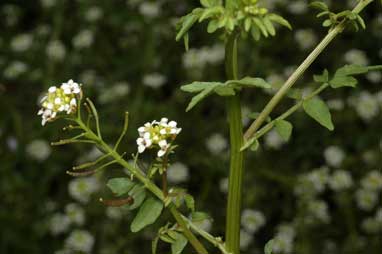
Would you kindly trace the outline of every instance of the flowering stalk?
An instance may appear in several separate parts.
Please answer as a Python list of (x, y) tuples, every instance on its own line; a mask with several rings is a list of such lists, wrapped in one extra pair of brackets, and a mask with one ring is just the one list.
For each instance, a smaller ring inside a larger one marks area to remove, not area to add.
[[(108, 154), (118, 163), (129, 170), (131, 174), (144, 184), (146, 188), (152, 192), (155, 196), (165, 203), (168, 202), (162, 191), (149, 179), (145, 175), (140, 169), (133, 166), (124, 159), (122, 157), (116, 150), (112, 148), (107, 144), (84, 123), (80, 118), (73, 119), (85, 132), (88, 138), (95, 141), (98, 146), (107, 154)], [(205, 248), (190, 230), (181, 216), (175, 205), (171, 201), (168, 205), (169, 210), (179, 225), (182, 229), (185, 236), (193, 247), (194, 247), (198, 254), (209, 254)]]
[[(241, 201), (242, 191), (243, 169), (243, 152), (240, 150), (243, 143), (243, 134), (241, 114), (240, 94), (239, 93), (228, 98), (227, 107), (230, 132), (230, 162), (229, 185), (226, 219), (226, 246), (228, 251), (235, 254), (239, 254), (240, 238), (240, 221)], [(227, 80), (234, 80), (238, 79), (237, 52), (237, 35), (234, 33), (228, 37), (226, 44), (226, 60), (225, 58)]]
[[(272, 98), (265, 107), (256, 119), (250, 126), (244, 134), (244, 139), (246, 143), (253, 139), (252, 139), (256, 132), (268, 117), (273, 110), (284, 97), (288, 91), (296, 82), (311, 65), (336, 36), (342, 32), (346, 26), (346, 19), (333, 28), (324, 38), (295, 71), (288, 79), (284, 84)], [(354, 14), (358, 14), (368, 5), (375, 0), (361, 0), (357, 5), (352, 11)]]

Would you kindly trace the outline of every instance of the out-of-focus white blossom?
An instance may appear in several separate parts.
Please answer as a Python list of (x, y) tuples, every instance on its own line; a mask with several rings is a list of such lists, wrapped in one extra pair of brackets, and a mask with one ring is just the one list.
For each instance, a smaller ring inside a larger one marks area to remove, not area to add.
[(3, 74), (5, 78), (9, 79), (13, 79), (17, 78), (28, 70), (28, 66), (23, 62), (19, 61), (13, 61), (4, 69)]
[(77, 83), (70, 79), (67, 83), (63, 83), (60, 87), (53, 86), (48, 89), (48, 93), (42, 98), (41, 103), (42, 107), (37, 114), (42, 116), (42, 125), (46, 125), (46, 122), (53, 121), (59, 113), (65, 112), (67, 114), (72, 114), (76, 111), (78, 102), (82, 95), (81, 85)]
[(244, 209), (242, 213), (241, 220), (242, 227), (248, 232), (250, 233), (254, 233), (258, 231), (258, 229), (265, 225), (266, 220), (264, 214), (259, 211), (256, 210)]
[(221, 153), (228, 148), (228, 143), (224, 136), (218, 133), (216, 133), (207, 138), (206, 143), (207, 148), (212, 154), (217, 155)]
[(106, 209), (106, 213), (107, 217), (111, 219), (118, 220), (122, 218), (124, 214), (123, 211), (124, 210), (120, 207), (107, 207)]
[(41, 3), (44, 8), (50, 8), (56, 5), (57, 1), (58, 0), (41, 0)]
[(363, 66), (368, 65), (369, 62), (365, 52), (357, 49), (352, 49), (345, 53), (344, 58), (347, 63), (352, 64), (362, 65)]
[(88, 253), (90, 253), (93, 247), (95, 240), (93, 236), (87, 231), (83, 230), (74, 230), (65, 241), (65, 247), (73, 251), (78, 251)]
[(374, 71), (367, 73), (366, 77), (369, 81), (373, 83), (377, 83), (381, 82), (382, 78), (382, 75), (380, 71)]
[(303, 14), (307, 11), (308, 7), (308, 6), (306, 2), (301, 0), (296, 0), (298, 1), (295, 1), (288, 3), (287, 7), (289, 11), (293, 14), (297, 14), (298, 15)]
[(327, 101), (327, 105), (328, 105), (330, 109), (334, 110), (338, 110), (339, 111), (343, 110), (345, 105), (344, 106), (344, 101), (340, 99), (332, 99)]
[(373, 209), (376, 205), (378, 201), (378, 193), (375, 191), (367, 189), (362, 188), (358, 190), (357, 191), (355, 197), (356, 198), (357, 206), (361, 209), (367, 211), (369, 211)]
[(126, 82), (121, 81), (114, 84), (113, 86), (105, 88), (100, 94), (98, 98), (99, 102), (105, 104), (110, 103), (124, 97), (129, 94), (130, 90), (130, 87), (128, 83)]
[(280, 226), (279, 225), (278, 231), (274, 238), (271, 240), (273, 240), (272, 249), (272, 253), (283, 254), (287, 254), (292, 253), (294, 246), (295, 231), (293, 227), (291, 225), (285, 224)]
[(47, 159), (51, 153), (51, 149), (49, 143), (44, 140), (35, 140), (33, 141), (27, 145), (26, 150), (27, 154), (31, 157), (39, 161), (43, 161)]
[(224, 178), (220, 180), (219, 183), (219, 187), (220, 191), (224, 193), (228, 193), (229, 184), (229, 180), (228, 178)]
[(94, 39), (94, 33), (90, 30), (83, 30), (74, 37), (72, 41), (74, 47), (79, 49), (86, 48), (90, 47), (93, 43)]
[(6, 141), (7, 146), (10, 151), (16, 151), (18, 147), (18, 140), (13, 136), (11, 136), (7, 138)]
[(55, 60), (59, 61), (64, 59), (66, 54), (66, 50), (64, 45), (61, 41), (57, 40), (52, 40), (54, 41), (49, 42), (46, 49), (46, 53), (49, 58)]
[(371, 94), (367, 91), (362, 91), (358, 96), (353, 98), (353, 100), (350, 100), (350, 104), (354, 107), (359, 116), (365, 121), (367, 122), (371, 120), (379, 114), (380, 108), (377, 98), (373, 95)]
[(142, 16), (149, 18), (153, 18), (157, 17), (160, 13), (161, 10), (159, 5), (158, 2), (143, 2), (139, 7), (139, 11)]
[(314, 33), (313, 30), (309, 29), (300, 29), (302, 30), (297, 30), (295, 33), (295, 39), (299, 45), (301, 49), (307, 49), (311, 48), (316, 44), (317, 40), (317, 38)]
[(85, 213), (83, 208), (77, 204), (75, 203), (71, 203), (67, 205), (66, 204), (65, 211), (67, 216), (73, 224), (80, 225), (80, 226), (84, 224), (85, 220)]
[(194, 68), (198, 69), (202, 69), (208, 64), (215, 65), (221, 63), (224, 59), (224, 46), (218, 44), (211, 47), (205, 47), (198, 49), (191, 49), (184, 54), (183, 57), (183, 66), (188, 69), (192, 69)]
[(159, 148), (157, 155), (159, 157), (163, 157), (167, 153), (169, 148), (170, 148), (171, 144), (177, 136), (181, 131), (182, 129), (177, 127), (177, 122), (173, 121), (169, 121), (167, 118), (163, 118), (159, 121), (147, 122), (142, 126), (138, 128), (139, 137), (136, 141), (138, 148), (138, 152), (142, 153), (146, 150), (154, 147)]
[(331, 189), (335, 191), (339, 191), (344, 190), (349, 188), (353, 185), (353, 181), (351, 176), (349, 172), (344, 170), (336, 170), (329, 179), (329, 185)]
[(275, 129), (273, 129), (270, 131), (264, 136), (265, 146), (273, 149), (277, 149), (281, 148), (281, 146), (285, 144), (285, 140), (282, 139), (280, 135), (279, 135)]
[(89, 22), (94, 22), (98, 20), (103, 17), (103, 13), (102, 9), (97, 6), (92, 6), (94, 7), (90, 7), (85, 13), (85, 19)]
[(243, 250), (247, 250), (249, 246), (253, 241), (253, 236), (252, 234), (247, 232), (244, 230), (240, 230), (240, 249)]
[(369, 190), (376, 191), (382, 190), (382, 174), (380, 171), (374, 170), (372, 171), (370, 171), (366, 176), (362, 178), (361, 183), (362, 187)]
[(189, 177), (189, 170), (187, 166), (181, 163), (177, 162), (173, 164), (167, 169), (167, 175), (168, 181), (175, 184), (187, 181)]
[(324, 167), (312, 171), (308, 173), (301, 175), (298, 177), (298, 181), (294, 191), (296, 195), (303, 196), (314, 196), (324, 191), (329, 178), (329, 169)]
[(382, 224), (377, 221), (376, 220), (374, 217), (368, 217), (363, 220), (361, 224), (362, 229), (367, 233), (372, 234), (374, 234), (382, 231)]
[(11, 49), (16, 52), (24, 52), (31, 48), (33, 42), (33, 38), (31, 34), (21, 34), (16, 36), (11, 40), (10, 45)]
[(307, 218), (308, 222), (309, 222), (313, 223), (317, 221), (320, 223), (329, 223), (330, 219), (330, 215), (329, 213), (328, 206), (324, 201), (320, 200), (314, 200), (309, 202), (307, 208), (308, 212), (308, 216)]
[(328, 164), (329, 165), (333, 167), (340, 167), (345, 157), (345, 153), (340, 147), (336, 146), (330, 146), (325, 149), (324, 154), (325, 159)]
[(90, 177), (76, 178), (70, 181), (68, 187), (69, 195), (74, 199), (82, 203), (86, 203), (89, 202), (91, 195), (95, 192), (99, 190), (100, 186), (98, 179), (97, 179), (93, 176)]
[(57, 235), (66, 232), (69, 228), (70, 224), (70, 220), (67, 215), (58, 213), (56, 213), (50, 218), (49, 222), (49, 226), (50, 230), (53, 235)]
[(152, 74), (148, 74), (143, 77), (143, 84), (147, 86), (152, 88), (157, 89), (164, 85), (167, 81), (167, 78), (163, 75), (159, 73), (150, 73)]

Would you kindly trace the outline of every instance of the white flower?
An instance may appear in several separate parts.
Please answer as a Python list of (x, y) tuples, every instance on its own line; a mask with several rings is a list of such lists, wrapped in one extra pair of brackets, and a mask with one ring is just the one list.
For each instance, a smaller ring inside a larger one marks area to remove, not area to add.
[(294, 245), (295, 231), (293, 227), (287, 224), (285, 224), (279, 226), (278, 231), (275, 237), (273, 238), (272, 253), (283, 254), (288, 254), (292, 252), (293, 250)]
[(18, 140), (13, 136), (11, 136), (7, 138), (6, 141), (7, 146), (10, 151), (16, 151), (18, 147)]
[(219, 183), (219, 187), (220, 191), (224, 193), (228, 193), (229, 184), (229, 180), (228, 178), (224, 178), (220, 180)]
[(66, 54), (66, 50), (64, 45), (61, 41), (57, 40), (52, 40), (54, 41), (49, 42), (46, 49), (46, 53), (49, 58), (58, 61), (63, 60)]
[(28, 144), (26, 148), (26, 153), (27, 151), (28, 155), (35, 159), (39, 161), (43, 161), (48, 158), (51, 153), (51, 149), (48, 143), (49, 142), (47, 142), (43, 140), (35, 140)]
[(28, 34), (21, 34), (16, 36), (12, 39), (12, 40), (10, 44), (12, 50), (16, 52), (24, 52), (28, 50), (32, 45), (33, 41), (33, 39), (32, 35)]
[(367, 122), (371, 120), (378, 115), (379, 111), (380, 111), (377, 98), (368, 92), (366, 91), (362, 91), (359, 95), (359, 96), (355, 98), (353, 106), (354, 106), (356, 111), (361, 118), (365, 121)]
[(295, 39), (299, 45), (301, 49), (308, 49), (315, 45), (317, 40), (317, 39), (314, 33), (311, 29), (300, 29), (302, 30), (297, 30), (295, 34)]
[(82, 203), (86, 203), (89, 202), (91, 194), (99, 190), (100, 185), (97, 179), (93, 176), (91, 177), (86, 177), (73, 179), (73, 180), (69, 182), (68, 188), (69, 194), (72, 198)]
[(361, 226), (363, 230), (367, 233), (374, 234), (379, 232), (382, 231), (382, 224), (377, 222), (376, 219), (372, 217), (365, 218), (362, 222)]
[(74, 47), (79, 49), (86, 48), (90, 47), (93, 43), (94, 39), (94, 35), (92, 31), (90, 30), (83, 30), (73, 38), (72, 42)]
[(298, 177), (298, 182), (296, 186), (294, 191), (296, 195), (303, 196), (314, 196), (324, 191), (329, 178), (329, 169), (324, 167), (323, 167), (302, 175)]
[(366, 76), (366, 77), (370, 82), (375, 83), (381, 82), (382, 78), (382, 76), (381, 72), (377, 71), (371, 71), (373, 72), (369, 72)]
[(375, 220), (382, 225), (382, 207), (381, 207), (377, 209), (375, 217)]
[(228, 143), (224, 136), (218, 133), (216, 133), (212, 135), (206, 140), (206, 144), (207, 148), (212, 154), (217, 155), (221, 153), (228, 148)]
[(260, 211), (254, 210), (247, 209), (243, 210), (241, 218), (241, 223), (243, 227), (246, 231), (250, 233), (254, 233), (258, 231), (258, 229), (265, 225), (266, 219), (265, 221), (265, 216)]
[(330, 219), (329, 211), (328, 210), (328, 206), (324, 201), (320, 200), (315, 200), (308, 203), (308, 213), (309, 211), (308, 220), (311, 222), (313, 222), (317, 220), (322, 223), (329, 223)]
[(92, 6), (94, 7), (90, 7), (85, 13), (85, 19), (89, 22), (94, 22), (98, 20), (103, 17), (103, 13), (102, 9), (96, 6)]
[(99, 102), (104, 104), (109, 103), (110, 103), (124, 97), (129, 94), (130, 90), (130, 85), (126, 82), (122, 81), (114, 84), (113, 86), (103, 89), (98, 98)]
[(48, 93), (41, 99), (41, 103), (42, 107), (37, 114), (42, 116), (42, 125), (46, 125), (46, 122), (52, 121), (56, 118), (57, 114), (62, 112), (66, 112), (66, 114), (71, 114), (76, 111), (77, 105), (77, 99), (80, 99), (82, 95), (82, 91), (80, 85), (72, 80), (70, 80), (66, 83), (64, 83), (58, 88), (53, 86), (48, 89)]
[(302, 14), (306, 12), (308, 8), (307, 3), (304, 1), (298, 0), (300, 1), (294, 1), (288, 4), (288, 10), (293, 14)]
[(175, 121), (171, 121), (168, 123), (168, 118), (162, 118), (161, 121), (154, 121), (150, 123), (149, 122), (138, 128), (139, 138), (137, 138), (136, 142), (138, 146), (138, 152), (142, 153), (148, 148), (159, 147), (157, 154), (158, 157), (163, 157), (168, 151), (171, 145), (171, 143), (181, 131), (181, 128), (177, 128), (177, 124)]
[(107, 217), (111, 219), (118, 220), (122, 218), (123, 216), (123, 209), (119, 207), (107, 207), (106, 209), (106, 213)]
[(69, 249), (74, 251), (78, 251), (88, 253), (90, 253), (93, 247), (95, 241), (93, 236), (88, 232), (84, 230), (74, 230), (65, 241), (65, 247)]
[(376, 170), (372, 170), (374, 171), (370, 171), (363, 179), (362, 177), (361, 183), (362, 187), (369, 190), (373, 190), (377, 191), (382, 189), (382, 173)]
[(344, 106), (344, 101), (343, 101), (339, 99), (331, 99), (333, 100), (328, 100), (327, 103), (330, 109), (335, 110), (339, 110), (337, 111), (343, 110), (345, 105)]
[(327, 148), (326, 148), (324, 152), (324, 156), (326, 161), (330, 166), (337, 167), (341, 166), (342, 163), (345, 157), (345, 153), (344, 152), (340, 147), (336, 146), (331, 146)]
[(277, 132), (277, 131), (273, 129), (265, 135), (264, 139), (265, 143), (265, 147), (266, 146), (273, 149), (279, 149), (285, 142), (280, 136)]
[(28, 70), (28, 66), (24, 63), (20, 61), (13, 61), (15, 62), (11, 62), (5, 69), (3, 73), (4, 77), (8, 79), (13, 79), (17, 78)]
[(366, 211), (369, 211), (373, 209), (378, 201), (378, 193), (372, 190), (366, 189), (360, 188), (362, 189), (357, 190), (355, 198), (356, 198), (356, 201), (359, 208)]
[(44, 8), (50, 8), (54, 6), (56, 4), (57, 0), (41, 0), (41, 3)]
[(143, 77), (143, 84), (147, 86), (155, 89), (159, 88), (164, 85), (167, 81), (167, 78), (163, 75), (159, 73), (150, 73), (152, 74), (148, 74)]
[(352, 64), (362, 65), (363, 66), (368, 65), (368, 59), (365, 53), (365, 52), (362, 51), (357, 49), (352, 49), (345, 53), (344, 58), (347, 63)]
[(167, 173), (168, 181), (175, 184), (187, 181), (189, 177), (189, 170), (187, 166), (181, 163), (177, 162), (173, 164), (167, 169)]
[(250, 244), (252, 243), (253, 239), (253, 235), (243, 230), (240, 230), (240, 249), (243, 250), (247, 250)]
[(65, 209), (67, 217), (69, 218), (71, 222), (77, 225), (83, 225), (85, 221), (85, 214), (84, 209), (77, 204), (75, 203), (71, 203), (67, 205), (66, 205)]
[(353, 184), (353, 181), (351, 176), (350, 173), (344, 170), (336, 170), (329, 179), (329, 187), (335, 191), (339, 191), (350, 188)]
[(67, 231), (70, 225), (70, 220), (67, 216), (63, 214), (57, 213), (52, 216), (49, 221), (49, 226), (50, 230), (53, 235), (57, 235), (63, 233)]
[(144, 2), (139, 6), (139, 10), (140, 14), (144, 16), (149, 18), (153, 18), (157, 17), (160, 13), (160, 7), (158, 3), (154, 2)]

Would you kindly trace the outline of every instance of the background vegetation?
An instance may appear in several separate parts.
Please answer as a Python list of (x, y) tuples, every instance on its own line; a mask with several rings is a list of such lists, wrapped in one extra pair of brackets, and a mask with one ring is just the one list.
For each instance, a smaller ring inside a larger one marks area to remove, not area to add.
[[(138, 236), (128, 230), (129, 213), (122, 209), (106, 207), (97, 200), (109, 194), (103, 185), (108, 177), (122, 175), (124, 169), (116, 168), (97, 176), (85, 178), (72, 178), (65, 173), (74, 163), (94, 159), (100, 152), (87, 146), (50, 147), (49, 143), (63, 135), (62, 123), (56, 122), (43, 128), (37, 116), (39, 97), (47, 87), (72, 79), (81, 82), (86, 95), (94, 100), (98, 107), (106, 140), (115, 140), (122, 128), (124, 111), (130, 111), (130, 128), (123, 147), (129, 154), (136, 151), (137, 128), (145, 122), (166, 117), (176, 120), (183, 129), (177, 140), (180, 145), (169, 172), (170, 182), (188, 188), (196, 198), (198, 209), (208, 212), (214, 220), (204, 222), (203, 226), (218, 235), (223, 235), (228, 167), (228, 140), (224, 101), (213, 96), (208, 103), (202, 103), (189, 113), (183, 113), (191, 96), (178, 90), (181, 85), (194, 80), (224, 80), (224, 49), (220, 40), (206, 35), (204, 27), (199, 26), (191, 32), (189, 52), (185, 52), (183, 45), (174, 41), (176, 19), (191, 10), (199, 1), (174, 0), (146, 1), (57, 0), (17, 1), (2, 0), (0, 4), (0, 145), (0, 253), (70, 253), (70, 248), (92, 253), (150, 253), (150, 242), (155, 232), (155, 225)], [(329, 102), (336, 128), (334, 132), (328, 131), (303, 114), (295, 114), (291, 119), (295, 126), (292, 139), (286, 143), (273, 131), (261, 141), (261, 151), (247, 154), (246, 166), (242, 239), (242, 253), (261, 253), (266, 242), (273, 238), (278, 242), (276, 253), (376, 253), (381, 250), (382, 216), (381, 196), (382, 184), (382, 138), (382, 72), (372, 72), (361, 78), (357, 88), (326, 91), (322, 96)], [(240, 73), (261, 77), (274, 84), (282, 82), (326, 33), (307, 1), (267, 0), (264, 5), (287, 18), (294, 28), (293, 32), (281, 28), (276, 37), (255, 42), (250, 39), (240, 42)], [(375, 65), (382, 63), (382, 5), (375, 3), (362, 14), (368, 26), (364, 32), (345, 31), (318, 60), (297, 86), (307, 92), (315, 87), (312, 76), (327, 68), (332, 71), (345, 64)], [(245, 127), (271, 96), (267, 93), (247, 91), (244, 95), (243, 113)], [(331, 1), (330, 6), (337, 11), (351, 8), (355, 1)], [(276, 111), (282, 112), (294, 102), (286, 100)], [(165, 246), (161, 246), (159, 253), (170, 252)]]

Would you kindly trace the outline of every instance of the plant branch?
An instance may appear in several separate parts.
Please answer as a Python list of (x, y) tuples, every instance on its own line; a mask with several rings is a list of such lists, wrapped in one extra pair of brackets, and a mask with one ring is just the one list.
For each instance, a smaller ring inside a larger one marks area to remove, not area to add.
[[(163, 202), (166, 203), (166, 198), (163, 194), (162, 190), (155, 185), (151, 180), (147, 178), (143, 172), (137, 167), (133, 166), (124, 159), (122, 157), (120, 154), (107, 144), (96, 134), (88, 127), (83, 123), (81, 119), (77, 118), (76, 121), (79, 126), (86, 132), (88, 137), (99, 145), (104, 151), (106, 153), (113, 157), (116, 163), (118, 163), (128, 170), (135, 177), (144, 184), (146, 188), (150, 191), (158, 198)], [(173, 216), (182, 229), (185, 236), (187, 238), (198, 254), (208, 254), (206, 249), (190, 230), (185, 223), (175, 205), (171, 201), (168, 205), (168, 207)]]
[[(273, 110), (283, 98), (287, 92), (296, 82), (311, 65), (329, 44), (335, 37), (343, 31), (346, 25), (346, 19), (339, 24), (334, 27), (324, 38), (295, 71), (273, 97), (268, 103), (259, 115), (257, 119), (253, 122), (247, 130), (244, 135), (244, 140), (247, 141), (252, 138), (255, 133), (264, 122)], [(352, 12), (356, 14), (360, 13), (367, 5), (375, 0), (361, 0), (357, 5)]]

